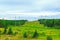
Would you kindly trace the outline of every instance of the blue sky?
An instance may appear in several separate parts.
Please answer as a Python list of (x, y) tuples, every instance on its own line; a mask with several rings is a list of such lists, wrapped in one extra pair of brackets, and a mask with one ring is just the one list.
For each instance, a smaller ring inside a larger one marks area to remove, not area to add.
[[(40, 16), (44, 16), (44, 15), (46, 16), (47, 15), (47, 16), (53, 16), (58, 18), (60, 18), (60, 0), (0, 0), (0, 18), (7, 18), (7, 19), (10, 19), (11, 18), (11, 19), (14, 19), (14, 16), (18, 16), (18, 15), (21, 16), (21, 19), (29, 19), (29, 20), (31, 19), (31, 20), (39, 19), (40, 18)], [(28, 15), (26, 15), (28, 13)], [(48, 13), (49, 15), (47, 15)], [(23, 15), (25, 15), (23, 16)], [(58, 16), (58, 17), (57, 16)], [(23, 18), (22, 18), (23, 17)]]

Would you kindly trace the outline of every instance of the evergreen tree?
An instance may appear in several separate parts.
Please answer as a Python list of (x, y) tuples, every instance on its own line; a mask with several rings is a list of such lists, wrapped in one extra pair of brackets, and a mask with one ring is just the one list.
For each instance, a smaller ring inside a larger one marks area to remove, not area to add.
[(9, 28), (8, 33), (9, 35), (13, 34), (13, 32), (11, 28)]
[(38, 36), (38, 34), (36, 30), (35, 31), (33, 35), (33, 38), (37, 38)]

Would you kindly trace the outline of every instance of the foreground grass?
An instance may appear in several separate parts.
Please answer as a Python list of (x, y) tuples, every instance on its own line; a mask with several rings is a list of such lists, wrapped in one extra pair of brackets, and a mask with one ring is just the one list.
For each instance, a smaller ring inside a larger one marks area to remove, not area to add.
[[(38, 21), (35, 21), (31, 22), (26, 22), (24, 25), (20, 26), (8, 26), (12, 28), (13, 32), (17, 32), (17, 34), (15, 35), (9, 35), (3, 34), (5, 35), (0, 35), (0, 40), (47, 40), (47, 36), (51, 36), (53, 39), (54, 40), (60, 40), (60, 29), (50, 28), (46, 27), (42, 24), (38, 24), (40, 23)], [(32, 38), (33, 34), (36, 29), (39, 35), (39, 37), (37, 38)], [(24, 38), (23, 35), (25, 32), (29, 35), (27, 38)], [(5, 29), (1, 28), (0, 29), (1, 30), (3, 31)], [(7, 30), (8, 30), (8, 29), (7, 28)]]

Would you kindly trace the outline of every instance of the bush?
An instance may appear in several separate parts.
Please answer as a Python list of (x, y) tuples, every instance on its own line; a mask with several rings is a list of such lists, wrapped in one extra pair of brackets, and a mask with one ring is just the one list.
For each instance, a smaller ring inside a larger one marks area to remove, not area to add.
[(0, 36), (1, 34), (1, 29), (0, 31)]
[(33, 35), (33, 38), (37, 38), (38, 36), (38, 34), (36, 30), (35, 31)]
[(13, 35), (19, 34), (18, 33), (18, 32), (14, 32)]
[(28, 36), (26, 32), (25, 32), (23, 36), (25, 38), (29, 37)]
[(10, 36), (11, 34), (12, 36), (13, 32), (11, 28), (9, 28), (8, 33)]
[(46, 36), (45, 32), (43, 32), (39, 34), (42, 36)]
[(7, 29), (5, 27), (4, 30), (3, 34), (6, 34), (7, 33)]
[(9, 38), (4, 39), (7, 40), (9, 40)]
[(53, 37), (49, 36), (48, 35), (47, 40), (52, 40), (52, 38)]

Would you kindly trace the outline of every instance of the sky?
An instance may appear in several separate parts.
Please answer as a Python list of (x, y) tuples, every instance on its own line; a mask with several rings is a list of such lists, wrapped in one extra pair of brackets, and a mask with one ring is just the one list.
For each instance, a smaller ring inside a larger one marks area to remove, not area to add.
[[(0, 0), (0, 20), (2, 18), (11, 19), (15, 19), (15, 15), (16, 17), (16, 19), (23, 19), (32, 20), (36, 20), (41, 18), (52, 18), (50, 17), (54, 18), (52, 17), (59, 18), (60, 18), (60, 0)], [(43, 16), (44, 17), (42, 17), (42, 16)]]

